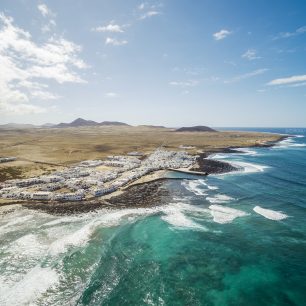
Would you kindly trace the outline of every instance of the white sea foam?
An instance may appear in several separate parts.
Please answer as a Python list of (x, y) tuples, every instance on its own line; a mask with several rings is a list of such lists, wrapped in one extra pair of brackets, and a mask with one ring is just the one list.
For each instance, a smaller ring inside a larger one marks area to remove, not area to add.
[(230, 156), (229, 154), (221, 153), (215, 153), (217, 154), (212, 154), (207, 157), (207, 159), (225, 159), (230, 157)]
[(96, 216), (94, 220), (86, 224), (78, 230), (62, 237), (54, 241), (49, 248), (48, 253), (53, 256), (65, 252), (70, 247), (77, 247), (86, 244), (91, 238), (97, 228), (102, 227), (118, 226), (124, 217), (129, 222), (133, 222), (137, 217), (150, 215), (162, 212), (166, 215), (161, 217), (162, 219), (172, 225), (178, 227), (195, 228), (204, 230), (204, 227), (196, 223), (184, 215), (184, 212), (194, 212), (207, 213), (207, 210), (196, 206), (178, 202), (176, 203), (171, 203), (166, 206), (149, 208), (127, 209), (112, 211), (106, 211), (100, 212), (98, 216)]
[(4, 223), (0, 226), (0, 236), (2, 236), (6, 234), (7, 233), (14, 231), (19, 228), (26, 225), (29, 220), (33, 219), (33, 215), (20, 216), (20, 214), (13, 213), (10, 215), (6, 215), (7, 219), (8, 222)]
[(243, 211), (227, 207), (219, 205), (210, 205), (209, 208), (213, 217), (213, 220), (218, 223), (223, 224), (232, 222), (232, 221), (238, 217), (242, 217), (248, 215), (248, 214)]
[(137, 209), (129, 209), (117, 210), (113, 211), (107, 210), (100, 211), (98, 215), (94, 219), (77, 230), (54, 241), (50, 246), (48, 252), (51, 255), (56, 255), (64, 252), (70, 247), (74, 247), (81, 246), (87, 243), (97, 228), (102, 227), (110, 227), (119, 225), (123, 218), (125, 218), (130, 222), (134, 221), (137, 216), (144, 215), (149, 215), (158, 212), (158, 208), (141, 208)]
[(291, 147), (306, 147), (306, 144), (302, 144), (296, 143), (297, 144), (292, 144)]
[(63, 253), (68, 247), (73, 246), (79, 246), (85, 244), (89, 239), (93, 229), (94, 225), (95, 222), (89, 222), (91, 223), (87, 224), (78, 230), (55, 241), (50, 245), (48, 252), (51, 255), (56, 255), (60, 253)]
[(32, 234), (27, 234), (18, 239), (11, 243), (9, 249), (10, 253), (15, 254), (19, 254), (23, 256), (28, 256), (35, 257), (41, 255), (41, 253), (45, 248), (45, 246), (40, 243), (36, 235)]
[[(237, 149), (233, 149), (237, 151), (244, 152), (241, 154), (246, 155), (254, 156), (252, 155), (258, 155), (258, 152), (254, 150), (252, 150), (249, 148), (235, 148)], [(238, 152), (237, 152), (238, 154), (240, 153)]]
[(211, 190), (215, 190), (220, 189), (216, 186), (207, 185), (207, 188)]
[(254, 211), (259, 214), (263, 216), (268, 219), (273, 220), (282, 220), (287, 218), (288, 216), (282, 212), (263, 208), (259, 206), (257, 206), (253, 208)]
[(185, 216), (182, 212), (172, 210), (174, 211), (167, 212), (169, 213), (165, 215), (160, 218), (165, 221), (171, 225), (177, 228), (184, 229), (188, 228), (189, 229), (194, 229), (207, 230), (205, 227), (193, 221), (189, 218)]
[(60, 217), (56, 219), (43, 224), (42, 226), (51, 226), (58, 225), (64, 223), (70, 223), (80, 221), (80, 218), (79, 217), (75, 217), (71, 216), (73, 217)]
[(3, 228), (1, 229), (11, 227), (21, 224), (22, 224), (27, 221), (28, 221), (33, 218), (33, 215), (28, 215), (24, 216), (20, 216), (22, 217), (18, 216), (14, 217), (14, 219), (8, 222), (0, 228)]
[(200, 182), (200, 180), (192, 180), (188, 181), (183, 181), (182, 184), (187, 190), (195, 194), (200, 196), (208, 194), (202, 189), (204, 188), (198, 188), (202, 185), (203, 187), (203, 183)]
[[(242, 173), (250, 173), (263, 172), (270, 167), (268, 166), (258, 164), (245, 162), (235, 161), (230, 161), (229, 163), (234, 166), (242, 170), (239, 171)], [(236, 171), (235, 173), (237, 173)]]
[(171, 203), (165, 206), (160, 208), (160, 211), (166, 214), (170, 214), (170, 213), (178, 211), (184, 213), (186, 213), (185, 212), (193, 215), (198, 214), (205, 214), (209, 213), (209, 210), (201, 206), (188, 204), (186, 203), (181, 202), (177, 202), (175, 203)]
[(206, 197), (207, 200), (211, 203), (224, 203), (230, 201), (235, 199), (231, 197), (226, 195), (220, 194), (218, 194), (213, 197)]
[(42, 268), (37, 266), (31, 270), (18, 282), (12, 285), (7, 283), (5, 279), (0, 279), (0, 305), (6, 306), (23, 305), (39, 305), (35, 301), (43, 295), (47, 290), (56, 286), (59, 282), (59, 276), (56, 271), (48, 267)]
[[(296, 143), (294, 139), (294, 138), (288, 138), (281, 141), (274, 146), (273, 149), (281, 149), (293, 147), (305, 147), (306, 145), (306, 144), (302, 143)], [(295, 136), (295, 138), (301, 138), (302, 137)], [(303, 135), (300, 136), (304, 137)]]
[[(194, 229), (207, 231), (208, 229), (204, 226), (199, 224), (191, 219), (200, 215), (203, 216), (202, 214), (209, 215), (209, 210), (200, 206), (192, 205), (181, 202), (177, 202), (175, 203), (171, 203), (166, 206), (162, 207), (161, 210), (165, 215), (160, 218), (173, 226), (179, 228)], [(190, 217), (185, 215), (187, 213)]]
[(208, 185), (206, 181), (204, 180), (199, 180), (199, 183), (205, 186), (210, 190), (217, 190), (218, 188), (219, 187), (215, 186)]

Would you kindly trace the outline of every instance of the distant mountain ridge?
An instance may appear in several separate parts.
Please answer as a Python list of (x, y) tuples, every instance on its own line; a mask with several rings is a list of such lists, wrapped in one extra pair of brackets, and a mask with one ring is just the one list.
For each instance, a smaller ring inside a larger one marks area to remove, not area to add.
[[(64, 128), (73, 127), (108, 126), (127, 126), (125, 127), (132, 126), (124, 122), (114, 121), (106, 121), (98, 122), (91, 120), (87, 120), (82, 118), (78, 118), (69, 123), (61, 123), (57, 124), (47, 123), (39, 125), (30, 124), (14, 123), (9, 123), (0, 125), (0, 129), (24, 129), (47, 128)], [(207, 126), (192, 126), (190, 127), (182, 127), (175, 130), (175, 132), (217, 132), (217, 131)], [(166, 129), (167, 127), (159, 125), (138, 125), (138, 127), (156, 128), (157, 129), (164, 128)]]
[(32, 124), (26, 124), (12, 123), (8, 123), (6, 124), (0, 125), (0, 129), (28, 129), (35, 128), (38, 127)]
[(91, 120), (86, 120), (82, 118), (78, 118), (73, 121), (69, 123), (62, 123), (52, 126), (55, 128), (75, 127), (88, 126), (130, 126), (127, 124), (122, 122), (114, 121), (107, 121), (99, 122), (101, 123)]
[(156, 128), (167, 128), (165, 126), (157, 125), (137, 125), (140, 127)]
[(69, 123), (61, 123), (57, 124), (47, 123), (40, 125), (29, 124), (15, 123), (9, 123), (1, 125), (0, 124), (0, 129), (8, 129), (6, 130), (15, 129), (24, 129), (45, 128), (60, 128), (90, 126), (131, 126), (126, 123), (115, 121), (105, 121), (99, 122), (101, 123), (91, 120), (86, 120), (82, 118), (78, 118)]
[(191, 127), (181, 127), (181, 128), (174, 130), (177, 132), (217, 132), (217, 131), (209, 127), (205, 126), (193, 126)]

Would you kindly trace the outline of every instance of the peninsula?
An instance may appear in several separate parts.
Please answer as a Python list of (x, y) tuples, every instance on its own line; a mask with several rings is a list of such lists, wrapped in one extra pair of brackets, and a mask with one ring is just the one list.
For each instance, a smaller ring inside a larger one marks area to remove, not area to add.
[[(239, 132), (218, 132), (208, 128), (203, 132), (199, 127), (180, 130), (162, 127), (139, 126), (135, 127), (124, 124), (106, 125), (84, 124), (84, 120), (77, 119), (72, 126), (54, 126), (46, 128), (12, 129), (1, 129), (0, 136), (0, 155), (6, 161), (0, 164), (1, 173), (0, 178), (0, 204), (5, 205), (15, 203), (61, 203), (73, 202), (92, 203), (92, 201), (108, 201), (115, 205), (114, 198), (122, 194), (132, 186), (147, 183), (161, 179), (167, 171), (171, 170), (202, 175), (231, 171), (235, 169), (230, 164), (206, 160), (207, 156), (213, 152), (220, 152), (232, 148), (271, 145), (284, 137), (280, 135), (261, 133)], [(76, 122), (80, 122), (80, 126), (74, 126)]]

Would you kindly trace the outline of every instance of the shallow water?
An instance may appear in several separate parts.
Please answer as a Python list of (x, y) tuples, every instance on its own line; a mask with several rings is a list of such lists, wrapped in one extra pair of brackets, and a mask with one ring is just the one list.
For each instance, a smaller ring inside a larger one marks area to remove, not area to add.
[[(306, 297), (306, 217), (306, 137), (296, 137), (273, 148), (253, 148), (242, 153), (218, 155), (214, 157), (229, 161), (242, 167), (242, 171), (224, 175), (215, 175), (193, 180), (172, 180), (164, 183), (173, 196), (168, 205), (139, 209), (107, 210), (75, 216), (54, 216), (16, 206), (0, 208), (0, 305), (122, 305), (305, 305)], [(169, 176), (182, 175), (175, 173)]]

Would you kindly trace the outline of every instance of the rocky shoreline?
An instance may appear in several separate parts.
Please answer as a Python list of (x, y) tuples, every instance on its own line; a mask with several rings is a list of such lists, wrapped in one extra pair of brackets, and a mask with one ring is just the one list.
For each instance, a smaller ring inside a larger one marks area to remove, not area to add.
[(25, 207), (29, 209), (39, 210), (48, 213), (56, 215), (68, 215), (96, 211), (103, 208), (115, 209), (132, 208), (141, 208), (152, 207), (165, 204), (170, 197), (168, 190), (164, 186), (163, 182), (164, 178), (160, 180), (131, 186), (123, 193), (105, 200), (101, 199), (97, 200), (82, 201), (74, 202), (34, 202), (22, 204)]
[(208, 156), (214, 153), (212, 153), (206, 154), (208, 153), (203, 153), (201, 154), (200, 154), (197, 160), (197, 167), (194, 167), (190, 170), (194, 171), (203, 172), (208, 175), (213, 174), (220, 174), (229, 172), (236, 171), (239, 169), (226, 162), (214, 160), (212, 159), (208, 159)]
[[(207, 175), (212, 174), (219, 174), (226, 173), (240, 170), (236, 167), (227, 162), (214, 160), (207, 158), (211, 155), (219, 153), (244, 153), (243, 151), (239, 151), (238, 147), (230, 147), (226, 148), (222, 148), (212, 151), (210, 151), (200, 154), (197, 160), (198, 167), (191, 168), (192, 171), (197, 171), (206, 173)], [(282, 136), (276, 141), (256, 144), (249, 147), (273, 147), (277, 143), (290, 137), (286, 135), (287, 136)]]

